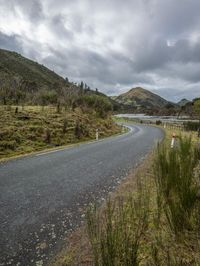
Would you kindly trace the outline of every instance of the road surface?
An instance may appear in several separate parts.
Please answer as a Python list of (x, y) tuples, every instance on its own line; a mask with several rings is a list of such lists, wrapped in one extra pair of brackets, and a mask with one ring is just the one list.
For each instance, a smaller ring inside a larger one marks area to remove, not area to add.
[(136, 125), (131, 125), (131, 131), (123, 135), (88, 144), (84, 144), (71, 148), (28, 157), (0, 164), (0, 265), (21, 265), (25, 266), (34, 265), (46, 265), (49, 261), (63, 245), (69, 233), (81, 224), (84, 219), (84, 211), (89, 204), (96, 202), (101, 203), (110, 192), (114, 191), (117, 185), (127, 176), (131, 169), (145, 157), (155, 144), (155, 142), (163, 138), (163, 133), (160, 129), (151, 127)]

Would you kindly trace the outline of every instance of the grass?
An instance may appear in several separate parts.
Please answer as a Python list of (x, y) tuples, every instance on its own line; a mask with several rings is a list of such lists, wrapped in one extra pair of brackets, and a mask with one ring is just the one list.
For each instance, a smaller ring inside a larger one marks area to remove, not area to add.
[[(198, 139), (195, 133), (182, 132), (179, 130), (175, 130), (166, 129), (166, 137), (164, 143), (159, 145), (156, 151), (121, 185), (116, 193), (108, 200), (106, 205), (99, 209), (93, 206), (88, 210), (87, 217), (87, 226), (79, 232), (77, 237), (78, 241), (71, 240), (71, 245), (67, 253), (63, 257), (58, 259), (55, 265), (135, 265), (200, 265), (200, 256), (199, 252), (200, 244), (200, 202), (199, 198), (200, 184), (200, 168), (199, 166), (200, 154), (197, 148)], [(179, 139), (179, 145), (174, 149), (170, 148), (171, 137), (174, 130)], [(63, 259), (70, 255), (71, 261), (68, 263)]]
[(141, 194), (138, 193), (138, 198), (129, 197), (126, 201), (123, 199), (118, 199), (118, 201), (114, 203), (110, 200), (108, 200), (103, 216), (99, 217), (98, 209), (91, 209), (88, 211), (87, 218), (88, 232), (93, 252), (95, 266), (104, 265), (139, 265), (138, 255), (138, 251), (142, 237), (148, 225), (148, 198), (144, 199)]
[(16, 106), (0, 106), (0, 122), (1, 126), (0, 135), (0, 159), (7, 158), (51, 148), (95, 139), (96, 128), (99, 129), (100, 138), (107, 137), (121, 132), (121, 128), (113, 123), (112, 118), (103, 119), (99, 118), (95, 113), (84, 114), (78, 107), (74, 112), (65, 111), (63, 107), (58, 113), (56, 107), (44, 106), (46, 107), (38, 106), (29, 106), (19, 107), (16, 113)]
[(195, 208), (198, 207), (198, 193), (199, 187), (198, 182), (200, 175), (196, 176), (195, 174), (195, 170), (198, 165), (200, 158), (200, 150), (195, 146), (194, 148), (192, 145), (191, 137), (186, 138), (180, 137), (179, 142), (179, 146), (174, 149), (167, 149), (166, 145), (158, 146), (155, 162), (155, 173), (157, 189), (157, 193), (159, 197), (162, 197), (164, 209), (164, 211), (170, 227), (176, 235), (186, 229), (191, 229), (193, 225), (192, 224), (192, 219), (193, 213), (196, 213)]

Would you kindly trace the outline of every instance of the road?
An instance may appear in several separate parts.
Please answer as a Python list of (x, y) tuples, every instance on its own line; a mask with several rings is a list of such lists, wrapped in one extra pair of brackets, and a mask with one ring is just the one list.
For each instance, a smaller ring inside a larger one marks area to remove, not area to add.
[(155, 144), (155, 142), (163, 138), (163, 133), (160, 129), (151, 127), (136, 125), (131, 125), (131, 131), (123, 135), (88, 144), (84, 144), (72, 148), (26, 157), (22, 159), (15, 160), (0, 164), (0, 265), (21, 265), (25, 266), (34, 265), (46, 265), (51, 258), (60, 250), (70, 232), (80, 225), (84, 219), (84, 211), (90, 203), (96, 202), (100, 204), (119, 184), (138, 163), (142, 161)]

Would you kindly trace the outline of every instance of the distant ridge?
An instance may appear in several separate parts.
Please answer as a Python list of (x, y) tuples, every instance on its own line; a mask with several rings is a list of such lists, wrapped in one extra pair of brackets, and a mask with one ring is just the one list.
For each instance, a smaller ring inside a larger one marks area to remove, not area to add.
[(182, 107), (189, 103), (190, 103), (190, 101), (184, 98), (185, 99), (180, 100), (177, 104)]

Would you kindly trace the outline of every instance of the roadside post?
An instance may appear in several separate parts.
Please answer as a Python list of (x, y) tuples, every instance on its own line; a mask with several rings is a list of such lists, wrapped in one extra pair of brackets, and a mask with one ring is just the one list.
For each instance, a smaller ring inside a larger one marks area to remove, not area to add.
[(176, 135), (177, 134), (173, 133), (171, 143), (171, 148), (174, 148), (176, 145)]
[(126, 132), (125, 131), (125, 128), (123, 124), (122, 125), (122, 133)]
[(97, 128), (96, 130), (96, 141), (100, 140), (99, 139), (99, 133)]

